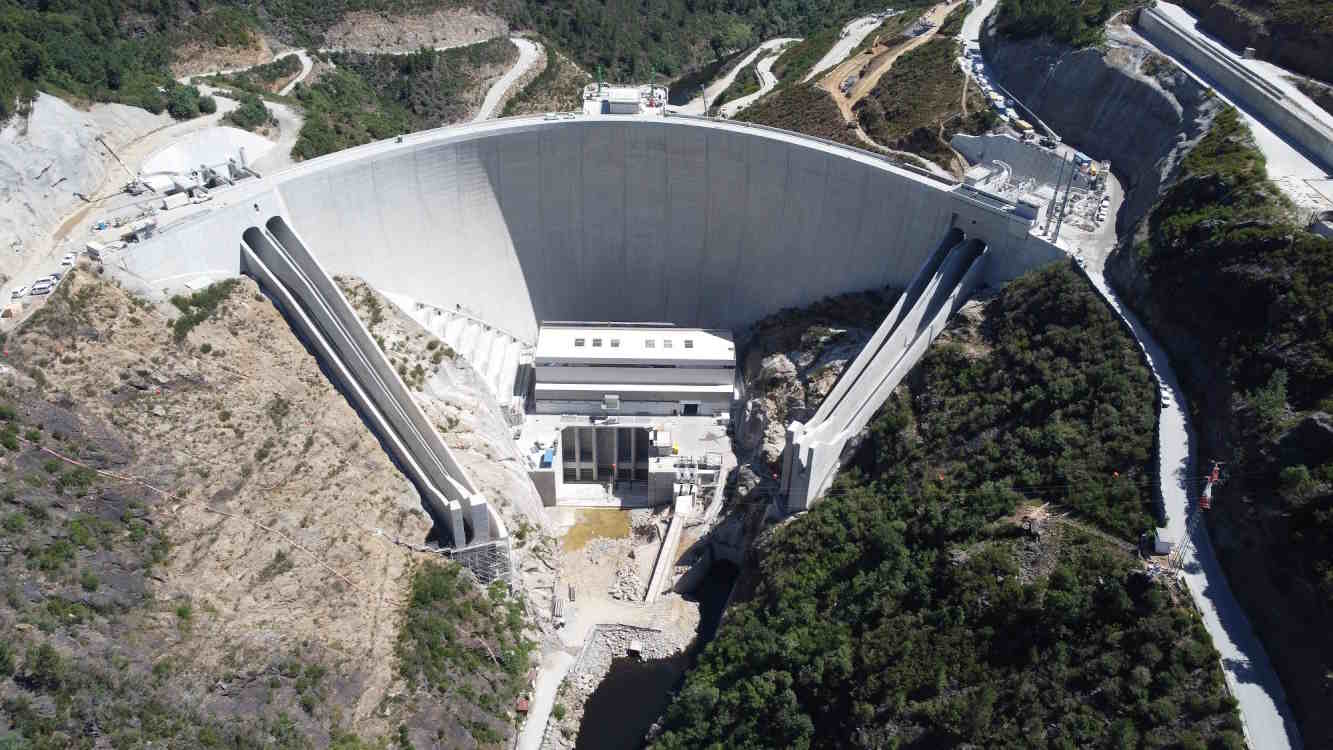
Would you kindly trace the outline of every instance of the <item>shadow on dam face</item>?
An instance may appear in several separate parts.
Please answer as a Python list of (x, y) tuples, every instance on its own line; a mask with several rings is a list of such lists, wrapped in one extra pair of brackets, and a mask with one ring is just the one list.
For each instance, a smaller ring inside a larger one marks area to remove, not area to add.
[(738, 329), (775, 312), (855, 290), (905, 286), (950, 228), (960, 228), (994, 250), (987, 282), (1001, 281), (1062, 254), (1030, 231), (1009, 202), (900, 168), (873, 154), (791, 133), (709, 119), (588, 116), (567, 120), (516, 118), (437, 130), (339, 152), (232, 189), (210, 207), (143, 243), (124, 260), (125, 269), (149, 291), (180, 284), (191, 276), (237, 273), (239, 263), (232, 239), (259, 216), (284, 216), (331, 273), (358, 276), (378, 289), (446, 309), (457, 307), (524, 340), (533, 340), (540, 320), (669, 321), (682, 326)]
[(904, 285), (957, 219), (958, 201), (938, 183), (890, 167), (877, 158), (795, 137), (784, 138), (745, 128), (710, 127), (670, 118), (661, 121), (596, 119), (541, 126), (513, 127), (468, 138), (440, 139), (294, 176), (279, 183), (279, 192), (292, 221), (332, 273), (358, 275), (377, 288), (447, 307), (459, 305), (490, 323), (532, 338), (539, 320), (669, 321), (688, 326), (739, 328), (775, 311), (848, 291)]

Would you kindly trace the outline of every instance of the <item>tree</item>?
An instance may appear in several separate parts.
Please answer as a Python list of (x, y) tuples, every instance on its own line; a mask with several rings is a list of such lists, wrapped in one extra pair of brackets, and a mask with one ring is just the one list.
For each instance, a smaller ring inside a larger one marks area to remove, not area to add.
[(200, 95), (198, 89), (193, 86), (176, 86), (169, 93), (167, 108), (169, 114), (176, 119), (189, 119), (198, 115), (200, 111)]

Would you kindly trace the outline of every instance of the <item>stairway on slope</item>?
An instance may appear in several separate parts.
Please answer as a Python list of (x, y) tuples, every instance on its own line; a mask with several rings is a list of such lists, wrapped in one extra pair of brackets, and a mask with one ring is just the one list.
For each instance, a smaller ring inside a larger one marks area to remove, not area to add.
[(527, 393), (530, 387), (533, 352), (533, 345), (458, 308), (450, 309), (389, 296), (415, 320), (468, 362), (484, 381), (511, 422), (521, 418)]

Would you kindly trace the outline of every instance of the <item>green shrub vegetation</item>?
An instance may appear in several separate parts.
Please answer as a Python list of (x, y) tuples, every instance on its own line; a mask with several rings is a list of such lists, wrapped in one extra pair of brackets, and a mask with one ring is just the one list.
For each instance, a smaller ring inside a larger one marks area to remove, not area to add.
[(254, 131), (261, 128), (269, 126), (275, 122), (273, 115), (258, 95), (246, 91), (239, 94), (237, 108), (228, 113), (224, 117), (224, 122), (246, 130)]
[(864, 0), (773, 0), (761, 4), (729, 0), (703, 5), (667, 0), (621, 5), (603, 0), (556, 0), (548, 3), (526, 4), (515, 21), (536, 27), (589, 71), (599, 68), (612, 80), (645, 80), (654, 73), (674, 77), (762, 41), (782, 35), (821, 40), (788, 54), (794, 55), (783, 66), (782, 80), (795, 79), (798, 66), (787, 67), (797, 60), (808, 60), (806, 70), (830, 47), (847, 19), (883, 9), (884, 5)]
[[(1067, 521), (1051, 521), (1037, 542), (1004, 520), (1025, 497), (1078, 508), (1117, 533), (1133, 534), (1146, 519), (1146, 493), (1131, 479), (1149, 471), (1153, 410), (1147, 370), (1133, 344), (1082, 277), (1063, 265), (1028, 274), (987, 304), (985, 323), (951, 325), (950, 343), (931, 351), (910, 382), (877, 416), (852, 469), (812, 511), (777, 529), (759, 549), (760, 569), (753, 598), (735, 605), (668, 709), (657, 747), (1164, 747), (1240, 741), (1240, 725), (1206, 632), (1194, 611), (1144, 574), (1137, 560), (1118, 546)], [(1085, 486), (1112, 486), (1110, 466), (1120, 467), (1127, 491), (1088, 505), (1079, 496)]]
[(458, 564), (426, 563), (413, 570), (410, 598), (400, 630), (396, 649), (401, 676), (409, 683), (448, 698), (446, 705), (464, 718), (479, 710), (487, 720), (470, 723), (472, 733), (488, 735), (509, 720), (515, 699), (524, 688), (536, 644), (524, 636), (525, 620), (522, 604), (508, 597), (498, 582), (483, 592)]
[(956, 63), (956, 42), (941, 32), (938, 37), (902, 55), (879, 80), (876, 85), (856, 106), (854, 111), (861, 128), (875, 141), (891, 149), (912, 152), (948, 167), (954, 156), (947, 143), (954, 133), (961, 132), (972, 134), (983, 132), (993, 123), (994, 115), (975, 86), (969, 82), (967, 89), (969, 116), (963, 118), (961, 98), (964, 91), (964, 75)]
[(828, 93), (812, 84), (795, 84), (781, 88), (739, 113), (735, 119), (777, 127), (831, 140), (855, 147), (864, 146), (849, 129), (836, 104)]
[(507, 116), (557, 111), (574, 111), (581, 108), (581, 89), (593, 79), (554, 49), (549, 42), (543, 42), (546, 64), (542, 72), (506, 103), (503, 114)]
[(1139, 303), (1150, 326), (1167, 331), (1161, 338), (1173, 348), (1186, 339), (1198, 344), (1173, 352), (1205, 438), (1204, 454), (1227, 462), (1231, 478), (1218, 492), (1210, 519), (1226, 530), (1215, 537), (1220, 558), (1276, 665), (1309, 746), (1333, 744), (1333, 719), (1326, 711), (1329, 674), (1333, 674), (1333, 631), (1318, 624), (1333, 618), (1333, 443), (1319, 427), (1333, 407), (1333, 242), (1305, 230), (1304, 219), (1267, 178), (1264, 160), (1238, 113), (1227, 107), (1182, 162), (1181, 169), (1140, 228), (1137, 245), (1126, 253), (1143, 268), (1147, 283)]
[(1134, 4), (1128, 0), (1023, 0), (1000, 0), (997, 27), (1002, 34), (1018, 39), (1046, 36), (1075, 47), (1083, 47), (1098, 44), (1103, 39), (1105, 22), (1118, 11)]
[(166, 66), (170, 58), (168, 39), (156, 28), (141, 36), (132, 36), (120, 25), (125, 7), (141, 10), (153, 5), (145, 0), (56, 0), (42, 3), (0, 0), (0, 119), (13, 115), (21, 104), (32, 99), (38, 89), (95, 101), (116, 101), (139, 106), (156, 113), (167, 108), (167, 97), (157, 89), (172, 85)]
[(183, 341), (194, 327), (211, 318), (217, 311), (222, 302), (226, 300), (239, 283), (237, 279), (229, 279), (214, 284), (187, 297), (176, 295), (171, 298), (172, 303), (182, 314), (172, 322), (173, 335), (177, 341)]
[(760, 59), (755, 60), (738, 71), (732, 82), (719, 96), (714, 102), (718, 105), (748, 95), (759, 90), (761, 83), (756, 68)]
[(334, 54), (337, 70), (322, 76), (318, 82), (295, 93), (306, 111), (306, 119), (292, 153), (295, 158), (305, 159), (401, 134), (459, 121), (468, 117), (476, 103), (468, 97), (481, 89), (483, 70), (505, 67), (517, 57), (516, 47), (506, 39), (501, 38), (482, 43), (441, 51), (425, 49), (408, 55)]

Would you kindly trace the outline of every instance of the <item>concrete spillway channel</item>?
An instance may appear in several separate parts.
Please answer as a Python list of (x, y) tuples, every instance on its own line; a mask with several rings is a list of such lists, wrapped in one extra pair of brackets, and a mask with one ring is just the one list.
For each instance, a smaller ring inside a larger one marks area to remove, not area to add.
[(257, 279), (287, 313), (294, 327), (310, 344), (381, 439), (388, 450), (421, 492), (430, 513), (449, 530), (454, 548), (487, 541), (504, 534), (503, 524), (489, 512), (489, 506), (451, 455), (347, 301), (293, 230), (280, 217), (271, 218), (263, 227), (251, 227), (242, 234), (241, 251), (245, 270)]
[(988, 258), (987, 245), (976, 239), (964, 239), (961, 231), (954, 230), (927, 260), (853, 363), (849, 366), (815, 414), (807, 423), (794, 422), (788, 429), (788, 447), (784, 457), (783, 480), (788, 512), (805, 509), (828, 488), (843, 460), (843, 451), (849, 439), (860, 432), (911, 370), (945, 326), (950, 315), (963, 305), (980, 281)]

